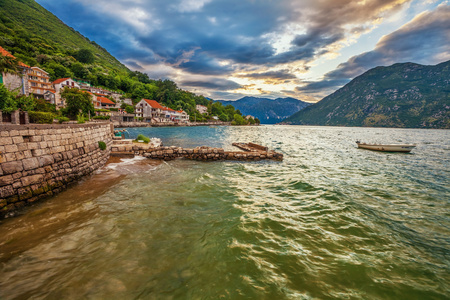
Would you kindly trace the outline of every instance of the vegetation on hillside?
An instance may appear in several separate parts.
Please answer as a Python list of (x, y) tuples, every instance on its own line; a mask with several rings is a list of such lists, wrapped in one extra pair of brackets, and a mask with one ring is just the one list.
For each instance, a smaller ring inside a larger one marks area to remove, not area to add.
[(284, 121), (292, 124), (315, 125), (349, 126), (386, 127), (424, 128), (450, 128), (450, 61), (433, 66), (427, 66), (410, 63), (395, 64), (388, 67), (378, 67), (370, 70), (353, 80), (342, 88), (318, 102), (293, 115)]
[[(175, 82), (168, 80), (154, 80), (149, 78), (147, 74), (136, 71), (131, 71), (118, 61), (104, 49), (93, 41), (89, 40), (73, 29), (65, 25), (55, 16), (46, 10), (33, 0), (2, 0), (0, 4), (0, 46), (9, 51), (21, 61), (30, 66), (37, 66), (48, 72), (52, 80), (69, 77), (88, 81), (92, 85), (106, 88), (123, 94), (123, 98), (131, 98), (134, 104), (143, 98), (156, 100), (166, 106), (176, 110), (184, 110), (190, 115), (192, 121), (205, 121), (214, 116), (218, 116), (221, 120), (233, 122), (235, 114), (242, 115), (231, 106), (224, 107), (220, 105), (216, 105), (206, 98), (178, 88)], [(197, 104), (208, 106), (210, 115), (200, 115), (195, 108)]]

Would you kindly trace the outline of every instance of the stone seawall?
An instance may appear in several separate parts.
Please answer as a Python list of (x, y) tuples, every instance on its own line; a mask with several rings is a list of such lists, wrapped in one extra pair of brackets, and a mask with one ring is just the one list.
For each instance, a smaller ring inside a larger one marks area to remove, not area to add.
[(255, 161), (268, 159), (273, 160), (283, 160), (283, 154), (271, 150), (265, 151), (252, 151), (248, 152), (236, 151), (226, 151), (222, 148), (216, 148), (204, 146), (193, 148), (184, 148), (173, 146), (169, 147), (162, 147), (150, 149), (143, 153), (143, 156), (152, 159), (167, 160), (173, 160), (177, 158), (183, 158), (191, 160), (204, 161), (233, 160), (240, 161), (238, 160), (247, 161)]
[[(0, 125), (0, 218), (11, 215), (18, 209), (59, 192), (66, 188), (68, 184), (96, 170), (105, 164), (110, 155), (112, 142), (112, 129), (110, 123), (96, 123), (94, 124), (45, 125)], [(101, 150), (99, 146), (100, 140), (106, 144), (106, 150)]]

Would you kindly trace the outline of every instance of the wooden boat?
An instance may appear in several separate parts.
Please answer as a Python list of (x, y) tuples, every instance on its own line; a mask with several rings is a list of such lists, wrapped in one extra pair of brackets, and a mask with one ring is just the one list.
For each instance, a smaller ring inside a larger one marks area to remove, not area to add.
[(358, 148), (362, 148), (370, 150), (380, 151), (391, 152), (402, 152), (409, 153), (412, 149), (416, 147), (416, 145), (414, 144), (373, 144), (361, 143), (360, 141), (356, 141)]

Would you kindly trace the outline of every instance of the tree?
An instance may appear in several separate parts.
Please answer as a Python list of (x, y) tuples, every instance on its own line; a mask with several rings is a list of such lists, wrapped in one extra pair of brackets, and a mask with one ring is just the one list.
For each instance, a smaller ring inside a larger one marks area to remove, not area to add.
[(70, 67), (75, 76), (75, 77), (79, 78), (86, 79), (89, 74), (89, 71), (79, 62), (75, 62)]
[(22, 73), (19, 65), (17, 60), (15, 58), (7, 56), (1, 55), (0, 56), (0, 76), (2, 72), (3, 73), (7, 73), (15, 75), (22, 76)]
[(91, 50), (87, 49), (80, 49), (74, 56), (79, 62), (89, 64), (93, 63), (95, 61), (95, 57)]
[(130, 114), (133, 114), (134, 112), (134, 107), (130, 105), (128, 105), (125, 107), (125, 111)]
[(76, 118), (80, 113), (85, 116), (89, 113), (94, 116), (94, 106), (92, 100), (92, 96), (88, 93), (84, 91), (80, 90), (76, 88), (65, 88), (61, 94), (61, 97), (66, 100), (65, 114), (72, 119)]
[(236, 123), (236, 125), (245, 125), (246, 123), (245, 119), (240, 115), (236, 113), (234, 116), (234, 120)]
[(3, 112), (9, 113), (15, 110), (17, 110), (17, 104), (12, 93), (9, 91), (7, 89), (3, 84), (0, 84), (0, 110), (5, 111)]

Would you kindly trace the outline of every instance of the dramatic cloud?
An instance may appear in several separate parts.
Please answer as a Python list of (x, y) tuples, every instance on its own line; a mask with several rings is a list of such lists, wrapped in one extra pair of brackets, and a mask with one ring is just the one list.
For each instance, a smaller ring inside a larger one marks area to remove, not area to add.
[[(63, 5), (58, 0), (36, 0), (65, 22), (102, 46), (131, 68), (153, 75), (164, 75), (179, 81), (182, 88), (189, 88), (190, 78), (197, 75), (214, 76), (210, 79), (211, 85), (196, 86), (196, 92), (203, 86), (206, 94), (211, 95), (224, 88), (216, 85), (218, 76), (225, 80), (240, 78), (236, 82), (238, 86), (250, 85), (250, 80), (258, 80), (264, 84), (279, 87), (259, 86), (253, 91), (271, 91), (275, 95), (290, 89), (298, 93), (310, 92), (309, 85), (295, 89), (297, 79), (306, 81), (313, 87), (313, 82), (331, 70), (317, 65), (342, 54), (342, 50), (353, 46), (352, 55), (359, 54), (358, 38), (373, 31), (386, 20), (393, 16), (404, 17), (405, 12), (425, 7), (421, 0), (330, 0), (314, 1), (283, 0), (273, 1), (236, 0), (102, 0), (66, 0)], [(442, 45), (441, 41), (436, 40), (439, 33), (437, 29), (435, 38), (425, 36), (429, 27), (440, 21), (441, 29), (448, 20), (443, 13), (435, 14), (433, 20), (425, 19), (434, 12), (428, 12), (418, 16), (413, 22), (417, 28), (401, 28), (406, 34), (380, 40), (374, 53), (356, 58), (352, 66), (350, 61), (340, 66), (335, 73), (328, 73), (325, 84), (331, 85), (364, 69), (366, 61), (373, 59), (378, 62), (383, 62), (381, 57), (391, 53), (378, 51), (396, 45), (391, 49), (393, 58), (404, 57), (402, 53), (422, 45), (394, 43), (393, 39), (411, 40), (406, 32), (419, 34), (419, 26), (423, 26), (421, 40), (429, 44), (426, 54), (437, 58), (437, 51), (431, 53), (435, 43)], [(324, 69), (321, 74), (308, 77), (307, 71), (314, 73), (315, 68)], [(236, 86), (230, 85), (227, 96), (235, 94)], [(433, 2), (442, 0), (430, 0), (427, 5), (433, 7)], [(203, 78), (201, 82), (207, 82), (208, 78)]]
[(223, 91), (240, 89), (242, 86), (235, 82), (230, 80), (227, 80), (219, 78), (214, 78), (207, 81), (184, 81), (180, 83), (184, 86), (193, 87), (200, 88), (198, 87), (217, 90)]
[(373, 51), (366, 52), (352, 57), (346, 62), (341, 64), (334, 70), (327, 73), (322, 81), (316, 82), (310, 82), (303, 86), (297, 87), (297, 91), (312, 93), (322, 92), (324, 88), (328, 90), (333, 90), (343, 85), (355, 77), (376, 66), (387, 66), (395, 63), (408, 62), (412, 62), (424, 64), (436, 64), (443, 61), (450, 60), (450, 6), (444, 5), (440, 5), (435, 11), (422, 13), (396, 31), (381, 38)]

